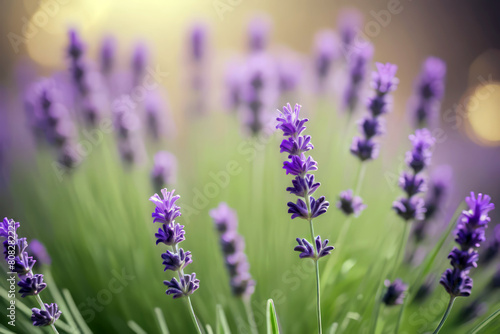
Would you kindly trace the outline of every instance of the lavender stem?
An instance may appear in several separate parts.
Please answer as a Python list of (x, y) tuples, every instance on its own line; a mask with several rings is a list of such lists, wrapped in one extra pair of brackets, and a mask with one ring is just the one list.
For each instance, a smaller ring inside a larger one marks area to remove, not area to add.
[(401, 255), (402, 253), (404, 257), (404, 254), (405, 248), (408, 238), (409, 225), (411, 225), (411, 221), (407, 221), (409, 222), (404, 222), (404, 226), (403, 233), (401, 237), (401, 240), (398, 248), (398, 252), (394, 255), (396, 256), (394, 267), (391, 275), (390, 276), (391, 278), (395, 278), (396, 273), (401, 261)]
[(438, 326), (434, 332), (432, 333), (435, 334), (439, 333), (440, 330), (444, 324), (447, 318), (448, 317), (453, 305), (456, 298), (457, 297), (450, 297), (450, 300), (447, 308)]
[(360, 196), (361, 187), (363, 182), (364, 177), (366, 170), (366, 164), (362, 162), (361, 163), (356, 180), (356, 183), (354, 195)]
[[(313, 241), (313, 245), (316, 257), (314, 258), (316, 270), (317, 304), (317, 311), (318, 333), (322, 334), (321, 308), (320, 297), (320, 280), (319, 271), (318, 254), (318, 250), (314, 241), (315, 237), (313, 225), (313, 222), (311, 218), (308, 219), (310, 227), (311, 239)], [(309, 214), (311, 215), (310, 199), (307, 191), (306, 193), (305, 200)]]
[(250, 327), (252, 334), (258, 334), (257, 326), (251, 304), (251, 296), (250, 296), (242, 298), (243, 302), (247, 315)]

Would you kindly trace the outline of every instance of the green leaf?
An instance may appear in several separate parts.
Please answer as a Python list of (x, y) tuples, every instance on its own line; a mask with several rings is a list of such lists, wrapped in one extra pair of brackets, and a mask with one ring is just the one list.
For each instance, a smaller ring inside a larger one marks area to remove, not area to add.
[(216, 334), (229, 334), (231, 333), (225, 314), (221, 305), (217, 303), (216, 308)]
[(278, 334), (280, 333), (279, 328), (278, 321), (275, 309), (274, 303), (272, 299), (268, 299), (267, 306), (267, 333), (270, 334)]
[(210, 325), (208, 324), (207, 323), (206, 328), (207, 334), (214, 334), (212, 329)]
[(471, 331), (471, 334), (476, 334), (478, 333), (486, 326), (498, 316), (500, 315), (500, 309), (498, 309), (490, 315), (477, 326)]
[(157, 317), (158, 324), (160, 328), (161, 333), (164, 334), (170, 334), (167, 326), (166, 321), (164, 317), (163, 313), (160, 308), (156, 307), (154, 310)]

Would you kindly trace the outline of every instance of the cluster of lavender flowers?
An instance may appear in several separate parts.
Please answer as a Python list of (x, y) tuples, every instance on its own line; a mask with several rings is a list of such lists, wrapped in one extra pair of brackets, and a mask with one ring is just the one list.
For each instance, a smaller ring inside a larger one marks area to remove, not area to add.
[(410, 98), (409, 103), (410, 114), (416, 127), (423, 127), (431, 125), (434, 117), (438, 115), (441, 102), (444, 95), (446, 70), (446, 64), (441, 59), (434, 57), (429, 57), (424, 62), (420, 73), (415, 83), (413, 96)]
[(11, 272), (17, 274), (20, 280), (18, 283), (20, 293), (22, 298), (29, 296), (35, 296), (41, 308), (33, 308), (31, 319), (34, 326), (51, 326), (53, 331), (57, 333), (54, 324), (62, 313), (58, 308), (57, 304), (53, 303), (49, 304), (44, 304), (39, 295), (47, 286), (43, 279), (43, 274), (33, 274), (33, 267), (37, 261), (27, 252), (28, 243), (26, 238), (19, 238), (16, 230), (20, 227), (20, 223), (8, 218), (4, 218), (0, 225), (0, 236), (3, 240), (4, 253), (5, 259)]
[(382, 301), (385, 305), (389, 306), (400, 305), (404, 302), (405, 294), (408, 289), (408, 285), (404, 283), (401, 279), (397, 278), (392, 282), (389, 280), (385, 280), (384, 284), (387, 289), (383, 297), (382, 296)]
[(448, 257), (453, 268), (445, 270), (439, 282), (441, 283), (452, 299), (459, 296), (470, 296), (472, 287), (472, 279), (468, 276), (471, 269), (477, 267), (477, 262), (479, 257), (476, 248), (480, 247), (481, 243), (485, 240), (485, 231), (490, 220), (488, 212), (494, 209), (494, 204), (490, 203), (491, 199), (490, 196), (481, 194), (475, 195), (472, 191), (469, 198), (467, 196), (465, 200), (470, 209), (463, 211), (458, 221), (455, 233), (456, 237), (455, 240), (460, 248), (455, 247), (450, 253)]
[(50, 79), (43, 79), (31, 85), (25, 98), (25, 109), (31, 126), (37, 140), (42, 139), (55, 149), (58, 157), (58, 162), (65, 168), (70, 169), (74, 167), (79, 163), (81, 159), (74, 148), (74, 142), (75, 128), (68, 110), (63, 103), (62, 94), (54, 80)]
[(337, 208), (347, 216), (353, 215), (356, 217), (360, 215), (362, 211), (367, 207), (363, 202), (361, 197), (353, 195), (353, 191), (350, 189), (340, 192), (338, 203), (337, 201)]
[(86, 74), (87, 70), (84, 60), (85, 46), (83, 42), (78, 34), (76, 30), (72, 29), (69, 32), (69, 43), (67, 51), (70, 63), (70, 71), (72, 79), (74, 83), (78, 90), (78, 93), (84, 96), (88, 93), (89, 88), (85, 79)]
[(400, 217), (406, 221), (422, 220), (426, 210), (424, 204), (424, 199), (420, 197), (415, 197), (426, 190), (425, 178), (420, 174), (430, 163), (433, 148), (435, 140), (427, 129), (419, 129), (413, 134), (408, 137), (412, 143), (412, 150), (407, 152), (406, 157), (406, 163), (412, 172), (403, 171), (399, 180), (399, 185), (406, 194), (406, 197), (401, 197), (393, 203), (393, 208)]
[(335, 32), (331, 30), (324, 30), (319, 32), (315, 35), (314, 50), (313, 48), (314, 58), (314, 66), (315, 74), (317, 78), (318, 88), (321, 92), (323, 90), (332, 70), (335, 60), (339, 58), (339, 39)]
[(191, 72), (189, 75), (189, 85), (193, 93), (191, 100), (192, 105), (189, 106), (190, 110), (196, 114), (203, 114), (207, 111), (208, 103), (207, 91), (208, 85), (207, 70), (207, 66), (209, 46), (209, 29), (205, 22), (195, 22), (190, 28), (188, 38), (188, 55), (191, 67)]
[(225, 262), (230, 278), (230, 285), (235, 296), (248, 298), (255, 292), (255, 281), (253, 280), (249, 271), (249, 264), (244, 250), (245, 246), (244, 239), (237, 231), (238, 223), (237, 213), (225, 203), (221, 202), (218, 207), (210, 211), (210, 215), (219, 234), (221, 247), (224, 256)]
[(154, 189), (162, 189), (175, 183), (177, 175), (177, 160), (175, 156), (171, 153), (166, 151), (160, 151), (155, 154), (154, 159), (154, 164), (151, 173), (151, 178)]
[[(317, 164), (310, 155), (306, 159), (305, 152), (313, 149), (314, 147), (311, 142), (311, 136), (301, 134), (306, 128), (304, 125), (309, 119), (299, 119), (299, 114), (301, 106), (296, 104), (293, 110), (289, 103), (286, 105), (277, 120), (279, 123), (276, 127), (283, 131), (283, 135), (288, 138), (283, 140), (280, 146), (280, 153), (284, 152), (288, 154), (288, 160), (284, 162), (283, 167), (287, 173), (296, 176), (292, 182), (292, 186), (285, 189), (298, 197), (297, 203), (288, 202), (288, 213), (290, 213), (292, 219), (299, 218), (311, 221), (315, 218), (327, 212), (329, 204), (323, 195), (317, 199), (311, 196), (319, 187), (321, 183), (315, 182), (314, 175), (309, 172), (317, 170)], [(333, 247), (328, 245), (328, 239), (322, 242), (319, 235), (312, 241), (315, 242), (315, 248), (305, 239), (297, 238), (298, 245), (295, 250), (301, 252), (300, 258), (311, 258), (316, 260), (329, 254)]]
[(181, 197), (174, 194), (175, 189), (169, 192), (166, 188), (161, 190), (163, 198), (156, 194), (149, 199), (156, 205), (155, 210), (152, 214), (153, 222), (162, 224), (162, 226), (155, 235), (157, 245), (162, 243), (171, 248), (161, 255), (165, 267), (164, 271), (170, 270), (178, 273), (179, 281), (174, 277), (169, 281), (167, 280), (163, 282), (167, 286), (166, 295), (172, 295), (174, 299), (193, 294), (199, 287), (199, 281), (196, 277), (195, 273), (185, 275), (184, 270), (188, 264), (192, 263), (191, 252), (178, 248), (178, 244), (185, 240), (185, 236), (184, 226), (175, 222), (175, 219), (181, 215), (179, 206), (174, 203)]
[(389, 63), (384, 64), (380, 63), (376, 63), (377, 71), (372, 72), (372, 86), (375, 91), (373, 96), (368, 101), (368, 106), (369, 114), (362, 119), (359, 125), (363, 137), (354, 137), (350, 150), (352, 154), (359, 158), (362, 162), (368, 160), (375, 159), (378, 155), (379, 150), (378, 145), (372, 138), (382, 135), (384, 126), (380, 117), (389, 112), (392, 101), (392, 97), (389, 93), (395, 91), (400, 80), (395, 77), (397, 70), (397, 66)]

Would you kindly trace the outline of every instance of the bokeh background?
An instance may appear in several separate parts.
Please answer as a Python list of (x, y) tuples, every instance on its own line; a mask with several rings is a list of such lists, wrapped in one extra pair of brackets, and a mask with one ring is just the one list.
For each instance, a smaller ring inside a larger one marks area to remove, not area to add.
[[(290, 199), (284, 190), (290, 181), (280, 170), (283, 157), (278, 154), (279, 138), (271, 135), (257, 151), (256, 158), (249, 162), (237, 147), (256, 144), (242, 129), (238, 118), (223, 107), (225, 63), (247, 51), (246, 27), (254, 14), (267, 14), (272, 22), (270, 52), (278, 53), (284, 45), (298, 52), (306, 61), (311, 58), (314, 36), (318, 30), (336, 27), (339, 11), (352, 6), (363, 14), (366, 22), (376, 22), (373, 14), (387, 9), (389, 1), (235, 1), (224, 14), (216, 9), (217, 1), (60, 1), (45, 24), (25, 43), (13, 48), (8, 33), (22, 34), (23, 25), (36, 17), (45, 2), (1, 0), (0, 81), (2, 155), (0, 207), (2, 215), (21, 220), (23, 233), (44, 242), (53, 258), (51, 271), (60, 289), (67, 288), (83, 314), (86, 303), (108, 285), (114, 270), (131, 272), (135, 278), (106, 305), (101, 305), (88, 325), (95, 333), (130, 332), (127, 322), (132, 319), (148, 333), (158, 332), (153, 308), (162, 308), (172, 333), (192, 332), (184, 305), (165, 296), (162, 282), (165, 278), (159, 258), (160, 250), (155, 247), (148, 198), (155, 192), (148, 177), (154, 153), (161, 148), (177, 155), (179, 169), (175, 188), (182, 197), (180, 205), (193, 206), (198, 194), (211, 179), (210, 174), (225, 170), (228, 161), (237, 161), (242, 172), (186, 219), (186, 245), (194, 255), (192, 267), (203, 283), (192, 299), (202, 321), (215, 324), (215, 304), (222, 304), (234, 332), (244, 332), (244, 312), (239, 302), (231, 297), (223, 264), (208, 211), (224, 200), (237, 210), (240, 218), (240, 231), (245, 237), (252, 274), (257, 282), (254, 308), (262, 331), (263, 303), (270, 297), (275, 299), (284, 333), (305, 333), (314, 330), (313, 275), (306, 267), (304, 274), (295, 272), (300, 264), (291, 250), (296, 236), (307, 236), (307, 226), (288, 219), (285, 203)], [(386, 178), (399, 172), (401, 158), (409, 146), (407, 135), (412, 131), (406, 105), (423, 60), (430, 55), (442, 58), (447, 64), (446, 89), (439, 125), (447, 138), (436, 146), (433, 164), (448, 164), (453, 167), (454, 185), (437, 228), (442, 230), (460, 202), (471, 190), (490, 194), (494, 201), (500, 197), (498, 174), (500, 159), (500, 5), (494, 1), (400, 1), (401, 13), (391, 16), (389, 23), (368, 39), (375, 45), (374, 61), (397, 63), (400, 85), (394, 96), (393, 112), (387, 117), (387, 133), (382, 141), (383, 155), (369, 167), (362, 192), (369, 207), (349, 233), (347, 250), (336, 259), (335, 270), (340, 273), (333, 286), (324, 279), (325, 326), (351, 318), (350, 311), (365, 319), (371, 315), (373, 293), (380, 279), (385, 256), (391, 255), (402, 225), (388, 208), (400, 192)], [(146, 144), (145, 154), (133, 169), (123, 168), (111, 134), (105, 137), (76, 171), (60, 182), (50, 166), (54, 156), (38, 148), (26, 124), (22, 100), (27, 81), (67, 70), (68, 28), (75, 28), (87, 45), (87, 58), (96, 60), (102, 38), (111, 34), (117, 41), (117, 71), (127, 71), (134, 46), (139, 41), (149, 48), (149, 64), (169, 73), (160, 86), (174, 130), (159, 143)], [(326, 197), (333, 204), (340, 190), (353, 186), (357, 162), (338, 148), (343, 120), (333, 93), (318, 97), (305, 85), (304, 91), (288, 97), (291, 103), (300, 102), (311, 120), (308, 130), (316, 147), (312, 154), (321, 166), (317, 174)], [(190, 70), (186, 55), (188, 28), (198, 20), (209, 25), (209, 51), (207, 113), (195, 116), (186, 111), (190, 98), (188, 83)], [(429, 331), (443, 311), (432, 309), (443, 298), (440, 286), (426, 304), (412, 306), (403, 327), (408, 333)], [(318, 219), (318, 231), (334, 240), (345, 218), (332, 206), (327, 216)], [(433, 270), (438, 276), (446, 266), (446, 256), (450, 243)], [(478, 277), (478, 289), (491, 276), (495, 266), (490, 266)], [(354, 333), (363, 328), (359, 319), (345, 325), (344, 331)], [(384, 314), (386, 327), (399, 314), (389, 311)], [(465, 332), (474, 322), (462, 324), (457, 327)], [(409, 277), (412, 269), (405, 268), (401, 275)], [(465, 307), (469, 301), (460, 300), (457, 307)], [(495, 211), (491, 222), (497, 222), (499, 215)], [(493, 312), (495, 294), (488, 308)]]

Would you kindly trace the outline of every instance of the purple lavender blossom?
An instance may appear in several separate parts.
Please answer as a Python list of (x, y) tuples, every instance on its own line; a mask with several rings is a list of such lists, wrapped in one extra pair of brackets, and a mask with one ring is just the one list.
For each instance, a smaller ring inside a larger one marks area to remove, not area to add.
[(134, 87), (140, 84), (140, 83), (143, 78), (146, 68), (149, 56), (149, 52), (147, 46), (142, 42), (138, 42), (135, 46), (133, 52), (131, 60), (132, 78), (132, 86)]
[(490, 238), (488, 241), (484, 250), (481, 254), (481, 264), (489, 264), (498, 254), (500, 250), (500, 225), (496, 225)]
[(277, 67), (278, 83), (280, 93), (284, 94), (295, 91), (298, 87), (300, 83), (303, 76), (303, 66), (302, 59), (292, 51), (288, 50), (281, 53), (279, 57), (276, 62)]
[(69, 37), (69, 43), (67, 51), (68, 54), (73, 61), (78, 61), (81, 57), (85, 51), (85, 46), (78, 33), (76, 29), (70, 29), (68, 33)]
[(243, 101), (242, 91), (243, 87), (244, 79), (244, 66), (241, 61), (232, 60), (227, 63), (225, 70), (225, 77), (224, 81), (226, 89), (226, 93), (224, 102), (228, 109), (235, 111), (240, 107)]
[(234, 295), (240, 297), (248, 297), (254, 293), (255, 287), (255, 282), (252, 278), (249, 271), (250, 267), (246, 256), (244, 252), (244, 240), (242, 236), (238, 234), (237, 230), (238, 222), (236, 211), (232, 209), (225, 203), (221, 202), (217, 208), (210, 210), (210, 215), (219, 234), (222, 252), (224, 256), (227, 269), (230, 276), (230, 284)]
[(151, 177), (153, 185), (155, 189), (161, 189), (167, 186), (171, 186), (176, 182), (177, 172), (177, 161), (176, 157), (172, 154), (166, 151), (160, 151), (155, 154), (154, 159), (154, 164), (151, 173)]
[(481, 194), (475, 195), (472, 191), (470, 196), (466, 197), (465, 201), (469, 207), (469, 210), (464, 210), (458, 221), (455, 233), (456, 237), (455, 241), (459, 244), (460, 248), (454, 248), (450, 253), (448, 257), (453, 269), (447, 269), (441, 277), (440, 282), (452, 298), (460, 296), (470, 296), (472, 287), (472, 279), (468, 276), (471, 269), (477, 267), (478, 254), (476, 250), (485, 239), (484, 232), (490, 220), (488, 212), (494, 209), (494, 204), (490, 202), (491, 200), (490, 196)]
[[(5, 259), (7, 263), (9, 271), (17, 273), (20, 280), (18, 283), (19, 288), (19, 292), (23, 298), (30, 296), (37, 296), (38, 300), (42, 303), (38, 293), (44, 290), (47, 286), (43, 279), (43, 274), (33, 274), (33, 267), (36, 262), (27, 252), (28, 244), (26, 238), (19, 238), (16, 230), (20, 227), (20, 223), (6, 217), (0, 223), (0, 236), (3, 240)], [(44, 304), (42, 310), (35, 308), (32, 309), (32, 315), (31, 319), (34, 326), (44, 326), (53, 325), (56, 320), (60, 317), (61, 313), (56, 304)], [(44, 248), (45, 254), (39, 251), (38, 255), (42, 258), (47, 255)], [(34, 242), (34, 248), (36, 249), (42, 244)]]
[(360, 96), (367, 74), (369, 65), (373, 56), (373, 45), (367, 41), (366, 43), (359, 47), (354, 49), (348, 59), (348, 83), (345, 90), (342, 103), (343, 110), (345, 110), (351, 115), (356, 110)]
[(357, 10), (352, 8), (341, 10), (338, 16), (338, 23), (337, 27), (340, 34), (343, 45), (344, 54), (348, 54), (350, 52), (351, 48), (355, 47), (354, 43), (356, 38), (361, 30), (363, 23), (363, 15)]
[(425, 204), (424, 199), (416, 196), (427, 189), (425, 180), (420, 173), (429, 165), (432, 154), (432, 150), (435, 140), (427, 129), (416, 130), (415, 134), (410, 135), (409, 138), (412, 143), (412, 150), (408, 151), (406, 155), (406, 163), (413, 173), (404, 172), (401, 175), (399, 183), (400, 187), (405, 191), (407, 197), (401, 197), (393, 203), (393, 208), (399, 216), (406, 221), (421, 220), (425, 219)]
[(272, 27), (272, 23), (269, 17), (263, 15), (259, 15), (252, 18), (248, 25), (247, 33), (248, 37), (248, 47), (251, 52), (260, 52), (265, 50), (269, 42)]
[(115, 60), (116, 52), (116, 41), (114, 37), (110, 36), (106, 36), (102, 41), (100, 49), (99, 57), (100, 63), (100, 69), (104, 75), (109, 75), (114, 67), (116, 59)]
[(180, 208), (174, 203), (181, 197), (178, 195), (174, 195), (175, 189), (169, 192), (166, 188), (161, 190), (163, 198), (156, 194), (150, 197), (150, 201), (156, 205), (155, 210), (152, 214), (153, 222), (164, 224), (155, 235), (157, 239), (156, 244), (162, 243), (172, 248), (161, 255), (165, 267), (164, 271), (169, 270), (177, 272), (179, 280), (174, 277), (169, 281), (167, 280), (163, 283), (168, 287), (166, 291), (166, 295), (172, 295), (174, 299), (185, 296), (189, 298), (190, 295), (199, 288), (199, 281), (196, 277), (195, 273), (188, 275), (184, 275), (184, 269), (188, 264), (192, 263), (191, 252), (178, 248), (177, 244), (185, 240), (183, 226), (175, 223), (175, 219), (181, 215)]
[(57, 304), (54, 303), (50, 304), (44, 304), (44, 309), (33, 308), (32, 311), (31, 321), (33, 322), (33, 325), (37, 327), (42, 326), (47, 326), (52, 325), (58, 320), (62, 313), (58, 308)]
[(38, 263), (45, 265), (50, 265), (51, 263), (51, 258), (47, 251), (47, 250), (43, 244), (39, 241), (37, 239), (33, 239), (29, 244), (28, 249), (33, 255), (33, 257), (37, 262)]
[(208, 28), (205, 24), (201, 22), (197, 22), (190, 28), (189, 35), (189, 47), (190, 55), (193, 61), (198, 63), (206, 58), (208, 39)]
[(341, 211), (347, 216), (354, 214), (355, 217), (359, 216), (360, 214), (366, 207), (363, 203), (361, 197), (357, 196), (353, 196), (353, 191), (350, 189), (340, 192), (339, 200), (337, 203), (337, 208)]
[(389, 63), (384, 64), (380, 63), (376, 63), (377, 70), (372, 73), (372, 78), (371, 85), (374, 90), (374, 95), (368, 101), (368, 108), (370, 115), (364, 117), (360, 122), (359, 126), (362, 137), (354, 137), (350, 150), (353, 155), (357, 157), (362, 161), (372, 160), (377, 158), (379, 151), (379, 145), (374, 140), (375, 137), (382, 135), (384, 131), (383, 126), (383, 122), (380, 116), (388, 112), (392, 97), (389, 93), (394, 91), (397, 87), (399, 79), (395, 77), (397, 70), (397, 66)]
[(315, 254), (315, 251), (312, 245), (305, 239), (297, 238), (298, 246), (295, 246), (294, 250), (302, 253), (298, 256), (301, 258), (311, 258), (317, 260), (320, 258), (330, 254), (334, 250), (334, 246), (328, 246), (329, 240), (327, 239), (323, 242), (321, 241), (321, 237), (317, 236), (315, 240), (316, 250), (317, 248), (317, 254)]
[(429, 57), (424, 62), (420, 73), (415, 83), (414, 89), (414, 93), (409, 102), (409, 111), (416, 127), (422, 127), (431, 125), (438, 115), (441, 102), (444, 95), (445, 84), (444, 82), (446, 74), (446, 65), (441, 59), (434, 57)]
[(383, 302), (388, 306), (401, 305), (404, 300), (406, 291), (408, 290), (408, 285), (404, 284), (402, 280), (398, 278), (394, 280), (395, 281), (391, 283), (388, 279), (384, 283), (387, 288), (387, 290), (382, 299)]
[(86, 76), (88, 69), (84, 59), (85, 47), (83, 42), (80, 37), (78, 33), (74, 28), (69, 31), (69, 45), (67, 51), (69, 57), (70, 63), (70, 70), (72, 78), (79, 93), (84, 96), (88, 93), (89, 89), (86, 80)]
[(339, 56), (339, 39), (335, 32), (331, 30), (323, 30), (316, 33), (315, 38), (313, 54), (314, 54), (314, 68), (318, 83), (319, 89), (323, 91), (326, 82), (330, 75), (334, 62)]

